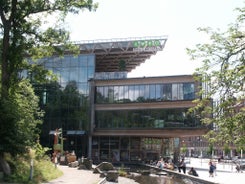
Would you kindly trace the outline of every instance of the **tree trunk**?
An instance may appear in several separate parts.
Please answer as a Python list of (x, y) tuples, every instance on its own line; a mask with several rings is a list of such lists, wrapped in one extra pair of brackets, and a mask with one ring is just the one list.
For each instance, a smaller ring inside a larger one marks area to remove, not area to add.
[(2, 92), (1, 90), (2, 98), (9, 94), (7, 93), (9, 86), (9, 82), (10, 76), (8, 72), (8, 64), (9, 66), (8, 56), (10, 44), (10, 31), (11, 25), (9, 20), (7, 20), (1, 13), (1, 19), (3, 23), (4, 31), (2, 43), (3, 51), (2, 49), (1, 63), (2, 61), (1, 67), (1, 71), (2, 77), (1, 75), (2, 81), (1, 79), (2, 85)]

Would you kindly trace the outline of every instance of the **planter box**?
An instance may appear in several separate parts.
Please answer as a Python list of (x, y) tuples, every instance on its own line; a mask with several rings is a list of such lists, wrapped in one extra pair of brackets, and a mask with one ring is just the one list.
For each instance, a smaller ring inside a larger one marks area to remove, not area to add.
[(62, 149), (62, 145), (60, 144), (55, 144), (53, 147), (55, 151), (61, 151)]

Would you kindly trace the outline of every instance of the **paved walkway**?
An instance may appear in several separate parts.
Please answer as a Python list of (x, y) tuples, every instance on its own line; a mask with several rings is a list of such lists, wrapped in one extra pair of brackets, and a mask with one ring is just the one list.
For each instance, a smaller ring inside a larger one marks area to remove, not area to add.
[[(203, 159), (191, 158), (189, 163), (187, 164), (187, 168), (194, 167), (199, 175), (200, 178), (216, 183), (223, 184), (244, 184), (245, 182), (245, 171), (242, 172), (244, 173), (237, 173), (234, 165), (219, 163), (217, 165), (217, 176), (211, 177), (209, 177), (208, 168), (208, 164), (209, 160), (207, 159)], [(71, 168), (67, 166), (60, 166), (59, 164), (58, 168), (62, 170), (64, 174), (64, 175), (58, 178), (47, 183), (45, 184), (97, 184), (104, 178), (100, 178), (100, 174), (94, 174), (93, 171), (89, 170), (79, 170), (76, 168)], [(119, 177), (118, 182), (118, 184), (138, 184), (135, 181), (127, 178), (121, 177)], [(106, 184), (111, 183), (109, 184), (113, 184), (113, 182), (106, 182)]]
[[(78, 170), (77, 168), (73, 168), (66, 166), (58, 165), (58, 167), (64, 174), (64, 175), (47, 183), (42, 183), (45, 184), (97, 184), (99, 183), (104, 179), (100, 177), (100, 174), (96, 174), (91, 170)], [(118, 184), (138, 184), (135, 181), (128, 178), (123, 177), (119, 177), (118, 180)], [(112, 182), (106, 182), (106, 184), (110, 183), (114, 183)]]
[(245, 182), (245, 171), (242, 172), (244, 173), (237, 173), (234, 164), (217, 163), (216, 165), (217, 167), (217, 172), (216, 170), (217, 175), (213, 177), (209, 177), (208, 169), (209, 167), (208, 165), (209, 159), (190, 158), (190, 163), (187, 164), (187, 167), (194, 167), (199, 175), (200, 178), (217, 183), (222, 184), (244, 184)]
[(99, 174), (94, 174), (92, 170), (78, 170), (77, 168), (73, 168), (66, 166), (60, 165), (56, 166), (64, 173), (62, 176), (47, 183), (44, 184), (97, 184), (102, 179)]

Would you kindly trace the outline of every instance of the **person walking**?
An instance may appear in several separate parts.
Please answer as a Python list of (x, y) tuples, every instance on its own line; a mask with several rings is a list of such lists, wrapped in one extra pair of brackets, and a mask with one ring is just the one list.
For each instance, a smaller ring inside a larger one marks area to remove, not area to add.
[(209, 163), (209, 177), (214, 177), (214, 170), (215, 166), (213, 164), (211, 160)]
[(184, 157), (179, 164), (179, 165), (178, 169), (181, 174), (181, 170), (182, 168), (184, 175), (186, 172), (186, 165), (184, 159)]

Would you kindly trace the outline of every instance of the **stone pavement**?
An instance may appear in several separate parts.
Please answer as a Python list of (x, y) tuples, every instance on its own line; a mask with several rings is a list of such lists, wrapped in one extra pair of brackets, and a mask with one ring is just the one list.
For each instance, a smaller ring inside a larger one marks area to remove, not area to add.
[(47, 183), (44, 184), (95, 184), (99, 183), (102, 179), (99, 174), (94, 174), (92, 170), (78, 170), (77, 168), (73, 168), (66, 166), (60, 165), (56, 166), (64, 173), (62, 176)]
[[(78, 170), (77, 168), (73, 168), (66, 166), (59, 165), (57, 166), (64, 174), (64, 175), (58, 178), (46, 183), (42, 183), (45, 184), (98, 184), (102, 181), (103, 181), (103, 178), (100, 177), (100, 174), (96, 174), (91, 170)], [(136, 184), (138, 183), (128, 178), (123, 177), (119, 177), (118, 180), (118, 184)], [(105, 183), (114, 183), (112, 182), (103, 182)]]
[(215, 183), (224, 184), (245, 184), (245, 171), (244, 171), (241, 173), (237, 173), (235, 167), (235, 165), (230, 163), (216, 163), (217, 171), (216, 170), (217, 175), (213, 177), (209, 177), (209, 173), (208, 172), (209, 168), (208, 163), (210, 160), (211, 159), (190, 158), (190, 163), (187, 163), (186, 165), (188, 169), (186, 170), (188, 171), (190, 167), (194, 167), (199, 175), (199, 177), (208, 181), (211, 181)]
[[(229, 164), (217, 163), (217, 175), (213, 177), (209, 177), (208, 169), (209, 167), (208, 165), (209, 159), (190, 158), (190, 163), (187, 163), (187, 173), (190, 167), (194, 167), (199, 175), (199, 178), (216, 183), (221, 184), (244, 184), (245, 182), (245, 171), (242, 172), (244, 173), (238, 173), (237, 174), (234, 163), (233, 165)], [(62, 170), (64, 174), (64, 175), (45, 184), (98, 184), (104, 178), (100, 178), (100, 174), (94, 174), (92, 170), (79, 170), (76, 168), (70, 168), (72, 167), (58, 165), (58, 168)], [(118, 182), (118, 184), (138, 184), (134, 180), (122, 177), (119, 177)], [(105, 184), (111, 184), (114, 182), (105, 182)]]

